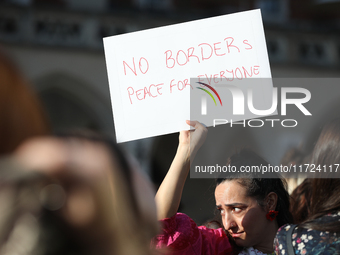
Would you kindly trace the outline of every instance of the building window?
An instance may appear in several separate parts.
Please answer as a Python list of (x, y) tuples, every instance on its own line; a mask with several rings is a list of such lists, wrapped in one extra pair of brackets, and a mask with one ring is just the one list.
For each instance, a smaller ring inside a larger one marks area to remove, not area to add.
[(310, 64), (323, 65), (328, 64), (330, 60), (328, 56), (328, 53), (326, 47), (323, 43), (319, 42), (309, 43), (311, 42), (301, 42), (298, 49), (300, 59), (303, 63)]

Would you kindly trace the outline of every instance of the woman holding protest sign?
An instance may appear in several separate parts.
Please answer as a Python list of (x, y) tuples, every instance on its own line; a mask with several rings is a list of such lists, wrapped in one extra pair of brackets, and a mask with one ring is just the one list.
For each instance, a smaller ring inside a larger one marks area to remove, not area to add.
[[(175, 158), (156, 195), (156, 201), (158, 208), (158, 217), (163, 224), (163, 233), (155, 238), (154, 243), (158, 248), (166, 247), (177, 254), (273, 254), (273, 241), (279, 226), (291, 222), (291, 215), (288, 210), (289, 206), (289, 196), (286, 190), (284, 181), (280, 178), (270, 179), (258, 178), (254, 175), (243, 174), (230, 178), (217, 178), (215, 193), (216, 207), (220, 212), (224, 229), (209, 229), (205, 227), (198, 227), (188, 216), (177, 212), (183, 188), (190, 166), (190, 162), (195, 156), (199, 148), (203, 144), (207, 134), (207, 129), (197, 121), (186, 122), (196, 129), (192, 131), (181, 131), (179, 138), (179, 144)], [(258, 165), (269, 165), (266, 161), (250, 150), (242, 150), (229, 158), (227, 164), (236, 167)]]

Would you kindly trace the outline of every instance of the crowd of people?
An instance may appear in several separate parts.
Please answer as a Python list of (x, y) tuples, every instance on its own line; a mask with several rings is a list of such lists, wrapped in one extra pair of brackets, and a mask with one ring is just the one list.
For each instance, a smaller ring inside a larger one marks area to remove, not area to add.
[[(190, 254), (194, 255), (227, 254), (340, 254), (340, 179), (323, 175), (313, 179), (307, 179), (289, 195), (286, 181), (278, 175), (273, 178), (264, 178), (254, 173), (242, 173), (232, 176), (221, 176), (216, 180), (215, 197), (218, 218), (205, 226), (199, 226), (188, 216), (178, 211), (185, 182), (192, 162), (207, 136), (207, 128), (197, 121), (186, 121), (194, 130), (180, 132), (178, 149), (168, 172), (156, 194), (148, 179), (139, 168), (137, 163), (111, 140), (93, 132), (81, 131), (56, 136), (52, 135), (48, 122), (39, 101), (15, 66), (4, 53), (0, 51), (0, 119), (0, 157), (0, 255), (19, 254), (86, 254), (135, 255), (158, 254)], [(316, 165), (340, 164), (340, 119), (335, 119), (324, 127), (309, 160)], [(226, 164), (235, 167), (268, 165), (267, 161), (252, 150), (243, 149), (226, 158)]]

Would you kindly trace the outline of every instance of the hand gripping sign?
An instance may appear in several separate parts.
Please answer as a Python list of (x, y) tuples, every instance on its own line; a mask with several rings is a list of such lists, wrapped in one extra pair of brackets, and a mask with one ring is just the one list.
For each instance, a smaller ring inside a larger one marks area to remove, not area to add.
[(197, 87), (198, 83), (191, 84), (190, 78), (197, 78), (201, 82), (212, 86), (220, 82), (225, 82), (231, 79), (238, 80), (246, 78), (271, 78), (270, 69), (266, 46), (260, 10), (243, 12), (142, 31), (104, 38), (104, 46), (113, 111), (117, 142), (123, 142), (175, 132), (189, 128), (184, 121), (190, 118), (190, 93), (195, 90), (206, 93)]

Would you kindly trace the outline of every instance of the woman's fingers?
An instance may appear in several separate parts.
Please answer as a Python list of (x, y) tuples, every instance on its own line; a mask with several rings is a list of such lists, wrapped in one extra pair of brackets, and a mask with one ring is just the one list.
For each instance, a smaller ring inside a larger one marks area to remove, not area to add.
[(197, 121), (191, 121), (192, 124), (194, 124), (194, 128), (195, 128), (194, 132), (191, 133), (192, 136), (190, 141), (192, 149), (197, 151), (203, 144), (206, 138), (208, 130), (207, 129), (207, 128)]
[(185, 144), (190, 145), (190, 151), (193, 152), (197, 152), (197, 150), (201, 147), (205, 140), (207, 135), (207, 128), (197, 121), (194, 121), (186, 120), (186, 123), (191, 126), (195, 128), (192, 130), (181, 131), (179, 141), (180, 139), (180, 144)]
[(200, 123), (198, 121), (194, 121), (186, 120), (186, 123), (191, 126), (194, 127), (198, 124)]

